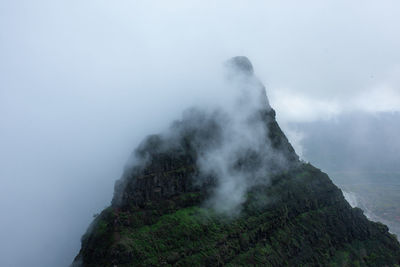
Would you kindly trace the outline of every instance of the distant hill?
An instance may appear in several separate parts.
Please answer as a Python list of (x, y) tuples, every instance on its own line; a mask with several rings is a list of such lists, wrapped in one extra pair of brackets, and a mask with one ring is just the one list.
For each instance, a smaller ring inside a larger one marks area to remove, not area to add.
[(289, 126), (305, 134), (301, 144), (304, 146), (303, 157), (307, 160), (316, 164), (325, 170), (330, 171), (343, 171), (396, 172), (400, 172), (400, 159), (399, 155), (400, 147), (400, 140), (399, 136), (400, 128), (400, 113), (382, 113), (372, 114), (359, 112), (359, 113), (344, 114), (331, 120), (292, 124)]

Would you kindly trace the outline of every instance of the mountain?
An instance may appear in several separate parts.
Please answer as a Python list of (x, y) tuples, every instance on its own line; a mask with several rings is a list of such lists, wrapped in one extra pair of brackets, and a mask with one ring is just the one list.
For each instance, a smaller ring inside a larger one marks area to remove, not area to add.
[(225, 266), (265, 265), (270, 266), (327, 266), (393, 266), (400, 264), (400, 245), (385, 225), (369, 221), (358, 208), (353, 208), (346, 202), (340, 189), (334, 185), (327, 175), (311, 165), (300, 161), (275, 119), (275, 112), (270, 106), (263, 86), (254, 74), (253, 66), (246, 57), (235, 57), (225, 63), (224, 86), (231, 88), (232, 98), (227, 97), (225, 105), (214, 108), (193, 108), (185, 111), (181, 120), (172, 123), (171, 127), (164, 133), (147, 137), (133, 153), (120, 180), (116, 182), (112, 204), (96, 217), (82, 238), (82, 247), (72, 266)]

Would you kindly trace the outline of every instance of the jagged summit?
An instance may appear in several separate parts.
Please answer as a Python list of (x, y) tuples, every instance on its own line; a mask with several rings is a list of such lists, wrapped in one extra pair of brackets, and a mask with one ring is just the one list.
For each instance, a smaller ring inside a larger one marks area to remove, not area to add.
[(254, 73), (253, 65), (252, 64), (250, 60), (245, 56), (235, 56), (228, 60), (226, 64), (230, 67), (232, 68), (248, 75), (253, 75)]
[[(400, 245), (385, 225), (368, 221), (360, 209), (353, 209), (345, 200), (341, 191), (331, 181), (327, 175), (311, 165), (301, 162), (275, 119), (275, 111), (265, 102), (257, 102), (260, 91), (266, 99), (264, 87), (253, 76), (253, 67), (246, 57), (236, 57), (227, 62), (242, 72), (252, 75), (250, 79), (231, 79), (227, 84), (243, 91), (233, 109), (222, 107), (214, 110), (192, 109), (185, 111), (181, 119), (172, 123), (171, 127), (163, 133), (147, 137), (133, 153), (133, 160), (116, 183), (112, 205), (97, 216), (82, 239), (82, 247), (73, 264), (75, 266), (303, 266), (394, 266), (400, 263)], [(251, 97), (254, 91), (256, 97)]]
[[(240, 92), (233, 103), (234, 107), (229, 105), (210, 111), (199, 108), (186, 110), (181, 121), (175, 121), (167, 132), (149, 137), (135, 150), (133, 167), (128, 169), (120, 180), (116, 182), (114, 198), (112, 202), (112, 206), (142, 205), (148, 201), (166, 199), (178, 194), (190, 191), (202, 191), (205, 195), (210, 189), (210, 184), (216, 184), (217, 191), (222, 189), (224, 197), (218, 206), (225, 206), (239, 211), (243, 195), (249, 188), (258, 184), (267, 184), (271, 175), (298, 164), (299, 158), (278, 125), (275, 119), (275, 111), (269, 106), (264, 86), (258, 80), (254, 75), (251, 79), (241, 80), (230, 79), (226, 81), (227, 85), (233, 87)], [(233, 67), (233, 74), (240, 75), (244, 72), (247, 74), (253, 71), (251, 63), (246, 57), (234, 57), (227, 61), (229, 69)], [(166, 176), (163, 171), (181, 168), (187, 170), (177, 178), (174, 174)], [(227, 181), (239, 191), (218, 185)], [(219, 161), (217, 167), (214, 162), (209, 162), (211, 157)], [(209, 193), (218, 198), (220, 193)], [(144, 179), (149, 173), (152, 179)], [(183, 167), (190, 165), (194, 167), (187, 169)]]

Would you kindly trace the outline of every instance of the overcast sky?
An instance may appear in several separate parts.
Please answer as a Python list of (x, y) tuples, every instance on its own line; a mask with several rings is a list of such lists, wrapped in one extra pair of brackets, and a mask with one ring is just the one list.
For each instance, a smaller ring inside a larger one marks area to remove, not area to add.
[(2, 0), (0, 4), (0, 211), (0, 266), (67, 266), (80, 248), (79, 239), (92, 219), (92, 215), (108, 205), (112, 195), (114, 182), (119, 176), (130, 152), (145, 135), (163, 130), (173, 119), (179, 118), (181, 110), (193, 104), (202, 105), (223, 98), (225, 92), (216, 91), (206, 82), (210, 75), (219, 75), (219, 65), (230, 56), (247, 55), (253, 63), (256, 73), (265, 84), (271, 104), (277, 111), (279, 123), (283, 124), (324, 120), (352, 111), (373, 113), (400, 111), (400, 1), (350, 1), (346, 0), (324, 1), (190, 1), (78, 0), (60, 1)]

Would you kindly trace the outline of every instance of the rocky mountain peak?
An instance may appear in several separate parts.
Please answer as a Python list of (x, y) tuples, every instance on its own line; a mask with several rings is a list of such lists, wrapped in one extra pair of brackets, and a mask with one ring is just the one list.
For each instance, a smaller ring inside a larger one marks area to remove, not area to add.
[(301, 162), (275, 119), (275, 112), (268, 104), (264, 87), (255, 77), (251, 62), (245, 57), (234, 57), (226, 64), (238, 75), (245, 74), (245, 79), (231, 79), (229, 84), (242, 91), (233, 108), (217, 108), (213, 110), (197, 108), (186, 110), (181, 119), (173, 122), (169, 130), (163, 133), (147, 137), (132, 154), (132, 162), (127, 166), (123, 175), (116, 183), (112, 204), (97, 216), (82, 239), (82, 247), (74, 262), (74, 266), (302, 266), (395, 266), (400, 264), (400, 245), (385, 225), (368, 221), (360, 209), (353, 208), (346, 202), (340, 189), (335, 186), (326, 174), (309, 164)]
[(247, 75), (253, 75), (254, 73), (253, 65), (252, 64), (250, 60), (245, 56), (235, 56), (228, 60), (226, 63), (227, 66), (235, 70), (236, 71), (238, 71)]
[[(135, 151), (133, 155), (132, 166), (126, 170), (122, 178), (116, 182), (114, 198), (112, 202), (114, 206), (122, 207), (133, 204), (140, 206), (149, 201), (165, 199), (190, 191), (201, 191), (212, 196), (215, 208), (227, 211), (231, 210), (239, 211), (245, 195), (250, 188), (262, 184), (268, 184), (271, 176), (298, 163), (299, 158), (278, 125), (275, 119), (275, 111), (269, 106), (264, 86), (253, 74), (253, 68), (251, 62), (245, 57), (234, 57), (227, 61), (228, 67), (235, 76), (244, 74), (250, 79), (228, 79), (226, 83), (237, 91), (237, 99), (231, 104), (235, 106), (218, 106), (211, 110), (199, 108), (191, 108), (183, 112), (182, 119), (174, 122), (168, 131), (161, 134), (148, 136)], [(174, 172), (179, 169), (179, 174)]]

